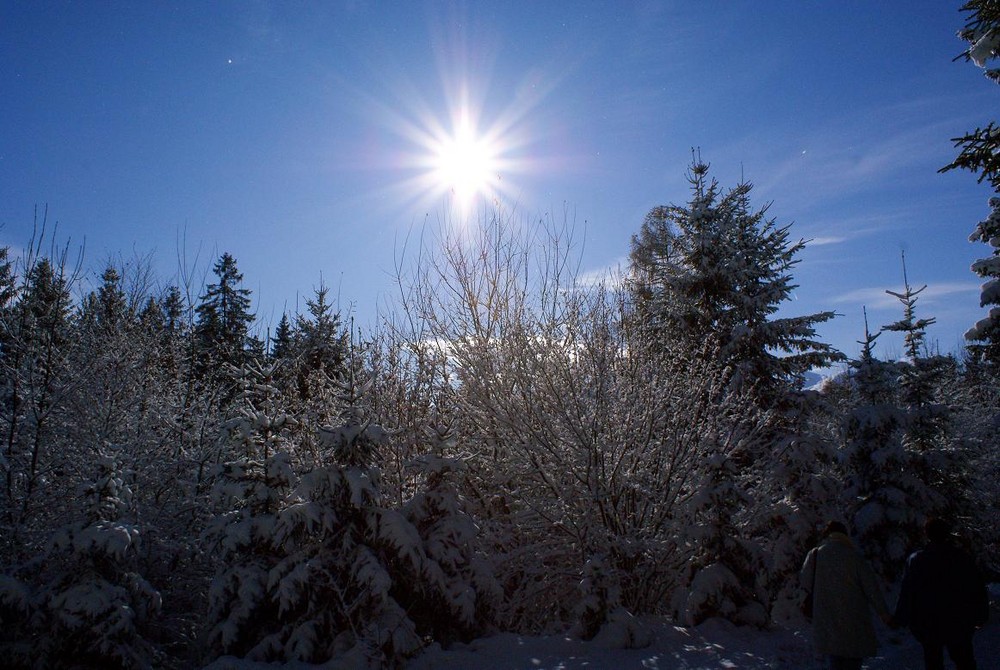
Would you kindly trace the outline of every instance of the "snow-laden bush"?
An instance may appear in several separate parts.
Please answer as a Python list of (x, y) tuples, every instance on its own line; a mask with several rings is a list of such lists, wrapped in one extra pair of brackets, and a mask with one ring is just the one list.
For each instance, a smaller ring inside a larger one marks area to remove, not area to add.
[[(447, 456), (462, 456), (469, 468), (465, 491), (505, 592), (497, 623), (508, 630), (561, 630), (575, 622), (580, 573), (588, 556), (603, 555), (608, 572), (621, 586), (621, 605), (638, 614), (668, 612), (671, 593), (688, 584), (694, 570), (713, 561), (697, 553), (702, 542), (688, 533), (707, 464), (736, 429), (754, 432), (762, 419), (743, 392), (730, 389), (732, 375), (721, 369), (715, 351), (695, 351), (655, 339), (620, 282), (578, 283), (569, 244), (570, 229), (550, 222), (523, 226), (500, 207), (477, 227), (458, 234), (444, 231), (441, 249), (421, 250), (420, 263), (402, 292), (415, 331), (408, 336), (434, 351), (428, 359), (446, 362), (435, 401), (451, 418), (458, 440)], [(748, 448), (733, 485), (744, 488), (767, 469), (763, 464), (742, 480), (752, 457)], [(738, 568), (756, 587), (758, 564)], [(732, 522), (746, 524), (746, 512)]]
[(366, 411), (356, 404), (344, 411), (341, 425), (320, 427), (316, 441), (327, 461), (295, 477), (287, 454), (279, 452), (263, 462), (245, 461), (222, 465), (216, 475), (216, 499), (230, 508), (216, 519), (207, 535), (222, 564), (211, 588), (209, 641), (214, 651), (261, 661), (333, 662), (345, 667), (396, 667), (423, 647), (426, 638), (442, 642), (469, 638), (487, 629), (498, 593), (490, 569), (475, 545), (477, 531), (451, 478), (463, 468), (458, 462), (429, 455), (415, 464), (422, 482), (415, 495), (399, 510), (388, 505), (381, 494), (379, 469), (373, 464), (390, 436), (386, 430), (366, 419)]
[[(414, 460), (413, 467), (421, 473), (421, 487), (401, 510), (404, 517), (417, 530), (424, 557), (420, 573), (400, 576), (395, 585), (397, 597), (404, 602), (420, 633), (444, 644), (457, 640), (465, 641), (488, 630), (493, 622), (494, 613), (502, 596), (502, 591), (494, 576), (493, 565), (480, 548), (479, 529), (467, 510), (467, 502), (456, 486), (467, 469), (461, 460), (429, 454)], [(434, 436), (437, 442), (445, 436)]]
[(570, 634), (585, 640), (591, 640), (602, 647), (618, 649), (647, 647), (651, 641), (651, 635), (648, 629), (624, 607), (620, 603), (621, 589), (616, 576), (608, 570), (602, 557), (594, 557), (585, 564), (582, 579), (579, 586), (582, 598), (577, 605), (577, 624), (571, 629)]
[(263, 660), (280, 659), (319, 662), (344, 656), (364, 660), (373, 667), (397, 665), (423, 647), (412, 620), (392, 596), (393, 565), (405, 565), (418, 574), (424, 557), (417, 531), (398, 511), (381, 507), (377, 469), (369, 466), (374, 450), (387, 436), (380, 426), (360, 422), (354, 410), (343, 426), (321, 430), (320, 441), (333, 462), (304, 474), (275, 523), (275, 539), (283, 548), (283, 557), (270, 570), (263, 589), (277, 610), (275, 623), (247, 655)]
[(720, 442), (715, 454), (707, 458), (701, 481), (696, 483), (697, 492), (691, 501), (692, 524), (686, 530), (688, 539), (696, 546), (691, 558), (690, 568), (693, 572), (689, 587), (677, 593), (676, 614), (685, 625), (697, 625), (709, 618), (722, 617), (735, 623), (762, 626), (768, 622), (762, 586), (764, 575), (761, 551), (755, 540), (746, 536), (747, 522), (740, 522), (751, 502), (751, 497), (739, 477), (735, 459), (740, 449), (745, 447), (740, 438), (733, 443)]
[(246, 654), (256, 645), (262, 631), (268, 630), (277, 616), (277, 609), (266, 591), (270, 572), (283, 556), (283, 550), (276, 536), (276, 522), (288, 492), (297, 481), (287, 453), (279, 452), (264, 460), (245, 460), (219, 465), (212, 474), (213, 492), (216, 503), (222, 511), (210, 524), (205, 533), (206, 547), (219, 561), (220, 567), (209, 589), (209, 608), (207, 622), (209, 648), (229, 653)]
[(24, 637), (13, 645), (15, 651), (30, 641), (31, 657), (12, 656), (5, 659), (16, 666), (20, 663), (50, 667), (83, 664), (128, 668), (150, 667), (155, 651), (145, 638), (145, 627), (161, 608), (160, 593), (137, 571), (140, 530), (134, 522), (135, 516), (127, 474), (119, 466), (117, 448), (109, 447), (97, 451), (97, 477), (82, 488), (83, 520), (55, 531), (44, 557), (24, 567), (27, 584), (6, 578), (0, 587), (0, 607), (8, 613), (15, 611), (22, 617), (19, 628)]

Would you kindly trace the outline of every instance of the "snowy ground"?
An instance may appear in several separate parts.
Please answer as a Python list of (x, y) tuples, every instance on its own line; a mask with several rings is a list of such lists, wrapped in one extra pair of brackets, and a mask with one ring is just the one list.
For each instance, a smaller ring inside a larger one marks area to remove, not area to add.
[[(684, 629), (649, 621), (654, 637), (652, 644), (644, 649), (620, 650), (558, 636), (548, 637), (527, 637), (505, 634), (476, 641), (464, 647), (448, 650), (429, 650), (408, 665), (408, 670), (503, 670), (652, 669), (656, 670), (737, 669), (745, 670), (776, 669), (825, 670), (829, 665), (811, 650), (807, 630), (763, 632), (737, 628), (723, 621), (713, 620), (694, 629)], [(867, 660), (865, 667), (869, 670), (921, 670), (922, 658), (919, 646), (906, 631), (883, 631), (879, 656)], [(1000, 624), (993, 621), (976, 636), (977, 659), (982, 670), (1000, 667)]]
[[(564, 636), (530, 637), (502, 634), (448, 650), (430, 649), (408, 665), (406, 670), (629, 670), (633, 669), (674, 670), (728, 669), (751, 670), (768, 669), (825, 670), (829, 665), (812, 651), (808, 629), (760, 631), (747, 628), (738, 628), (722, 620), (712, 620), (694, 629), (678, 628), (656, 619), (646, 619), (645, 623), (653, 637), (651, 644), (643, 649), (611, 649), (606, 645), (569, 639)], [(885, 630), (880, 631), (881, 644), (878, 656), (867, 660), (865, 667), (869, 670), (923, 670), (922, 657), (919, 645), (906, 630)], [(1000, 669), (1000, 589), (995, 584), (990, 596), (993, 604), (990, 621), (975, 637), (977, 659), (981, 670)]]
[[(808, 627), (798, 630), (777, 629), (766, 631), (736, 627), (723, 620), (711, 620), (696, 628), (678, 628), (660, 619), (648, 618), (642, 621), (652, 638), (649, 645), (641, 649), (616, 649), (599, 642), (584, 642), (563, 636), (529, 637), (506, 633), (478, 640), (466, 645), (455, 645), (447, 651), (432, 647), (408, 664), (407, 670), (708, 670), (722, 669), (745, 670), (781, 669), (794, 670), (827, 670), (827, 662), (812, 651)], [(906, 630), (882, 630), (879, 655), (866, 661), (866, 670), (923, 670), (920, 646)], [(975, 637), (976, 652), (980, 670), (1000, 669), (1000, 586), (994, 585), (991, 591), (991, 620)], [(256, 664), (224, 658), (208, 666), (213, 670), (275, 669), (274, 665)], [(297, 670), (314, 667), (293, 663), (283, 667)]]

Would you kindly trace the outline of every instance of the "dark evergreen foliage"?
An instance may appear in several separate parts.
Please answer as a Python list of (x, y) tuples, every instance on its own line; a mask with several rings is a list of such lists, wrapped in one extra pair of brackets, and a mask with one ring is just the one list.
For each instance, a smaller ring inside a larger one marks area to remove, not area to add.
[(639, 317), (659, 340), (679, 339), (698, 349), (707, 341), (717, 341), (721, 364), (731, 368), (735, 385), (753, 387), (764, 396), (797, 387), (805, 371), (841, 360), (843, 356), (815, 337), (815, 326), (834, 317), (833, 311), (798, 317), (772, 318), (796, 286), (790, 273), (805, 242), (789, 242), (789, 226), (779, 226), (767, 214), (767, 207), (754, 211), (750, 205), (751, 183), (744, 182), (725, 192), (708, 175), (709, 166), (697, 159), (689, 169), (692, 198), (687, 206), (670, 205), (652, 209), (632, 243), (633, 288)]
[[(958, 35), (971, 45), (957, 57), (983, 68), (985, 76), (994, 82), (1000, 84), (1000, 68), (990, 67), (990, 63), (1000, 55), (1000, 3), (996, 0), (969, 0), (960, 9), (967, 14), (967, 20)], [(988, 181), (996, 192), (1000, 192), (1000, 128), (992, 120), (983, 128), (978, 128), (961, 137), (953, 138), (955, 145), (961, 149), (959, 156), (951, 163), (940, 170), (942, 172), (957, 168), (966, 169), (979, 174), (979, 182)]]
[[(996, 195), (989, 200), (990, 213), (976, 228), (969, 239), (973, 242), (982, 242), (993, 247), (991, 255), (972, 264), (972, 271), (986, 280), (981, 292), (980, 307), (990, 307), (988, 314), (971, 328), (966, 334), (971, 355), (989, 364), (995, 374), (1000, 374), (1000, 196), (1000, 152), (1000, 128), (994, 120), (986, 125), (952, 140), (961, 151), (953, 162), (942, 168), (941, 173), (958, 167), (977, 173), (979, 182), (987, 181)], [(971, 45), (958, 57), (984, 68), (985, 75), (994, 82), (1000, 83), (1000, 68), (990, 66), (1000, 55), (1000, 3), (996, 0), (969, 0), (961, 8), (967, 15), (967, 21), (959, 35)]]
[(283, 313), (272, 340), (271, 357), (276, 360), (284, 359), (290, 356), (293, 350), (293, 336), (290, 321), (287, 314)]
[(238, 368), (246, 359), (250, 344), (249, 328), (254, 317), (250, 310), (250, 290), (241, 287), (243, 275), (238, 271), (235, 258), (225, 252), (212, 268), (217, 279), (216, 283), (209, 284), (195, 309), (197, 316), (194, 333), (202, 366), (206, 369), (210, 367), (218, 368), (227, 364)]

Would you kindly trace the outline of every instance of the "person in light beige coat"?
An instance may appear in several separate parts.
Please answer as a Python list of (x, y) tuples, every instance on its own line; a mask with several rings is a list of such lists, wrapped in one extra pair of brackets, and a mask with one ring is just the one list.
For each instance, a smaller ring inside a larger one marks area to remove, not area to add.
[(808, 554), (800, 574), (801, 584), (813, 594), (813, 621), (814, 643), (817, 651), (829, 657), (831, 670), (860, 670), (864, 658), (875, 655), (877, 651), (877, 640), (872, 619), (872, 610), (888, 625), (892, 622), (891, 616), (873, 570), (848, 537), (846, 527), (838, 522), (832, 522), (827, 526), (822, 542)]

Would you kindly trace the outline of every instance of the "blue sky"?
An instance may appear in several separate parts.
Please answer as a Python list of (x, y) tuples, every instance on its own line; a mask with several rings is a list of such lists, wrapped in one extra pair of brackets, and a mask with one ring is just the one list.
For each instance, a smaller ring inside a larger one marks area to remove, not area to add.
[[(966, 241), (975, 223), (986, 215), (988, 192), (970, 173), (936, 173), (955, 154), (949, 139), (994, 118), (998, 92), (973, 65), (951, 60), (961, 51), (959, 2), (594, 2), (402, 3), (356, 2), (0, 3), (0, 241), (16, 250), (29, 242), (33, 207), (47, 205), (58, 243), (86, 244), (85, 266), (98, 275), (107, 258), (152, 254), (160, 277), (169, 282), (177, 272), (179, 250), (199, 277), (224, 250), (235, 255), (263, 324), (274, 324), (323, 278), (364, 324), (393, 291), (394, 254), (407, 231), (446, 212), (448, 195), (427, 176), (428, 136), (448, 135), (463, 105), (478, 134), (493, 133), (502, 196), (526, 217), (574, 218), (586, 273), (624, 262), (631, 237), (653, 205), (687, 201), (686, 169), (695, 146), (724, 186), (744, 176), (755, 184), (754, 201), (791, 228), (793, 236), (815, 239), (795, 272), (800, 287), (784, 311), (790, 314), (832, 309), (844, 315), (821, 330), (821, 336), (852, 355), (862, 334), (862, 304), (876, 327), (900, 318), (900, 309), (883, 291), (901, 289), (900, 251), (905, 250), (911, 283), (929, 285), (918, 305), (918, 316), (938, 318), (929, 338), (949, 352), (983, 312), (970, 263), (989, 249)], [(888, 333), (880, 339), (882, 356), (899, 355), (900, 338)]]

